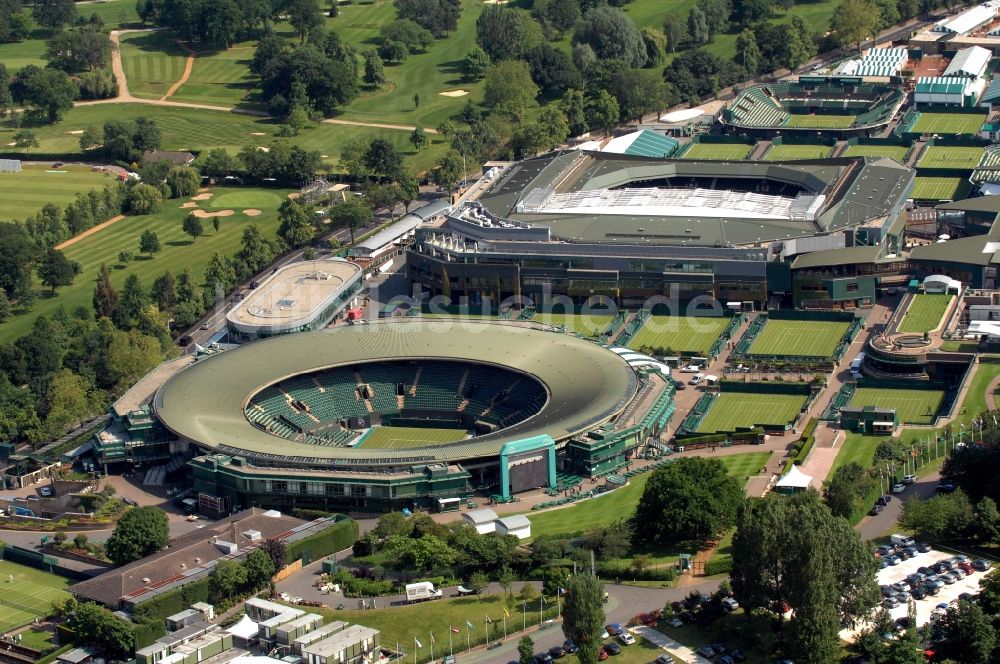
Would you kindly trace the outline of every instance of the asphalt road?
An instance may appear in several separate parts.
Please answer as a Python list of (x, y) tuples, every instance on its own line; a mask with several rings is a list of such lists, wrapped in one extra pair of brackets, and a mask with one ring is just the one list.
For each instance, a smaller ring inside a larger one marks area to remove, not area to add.
[(856, 527), (858, 531), (864, 539), (871, 540), (891, 533), (901, 515), (903, 502), (913, 497), (925, 499), (933, 496), (940, 479), (940, 471), (935, 471), (918, 480), (915, 484), (908, 486), (902, 494), (894, 495), (892, 500), (879, 516), (865, 516)]

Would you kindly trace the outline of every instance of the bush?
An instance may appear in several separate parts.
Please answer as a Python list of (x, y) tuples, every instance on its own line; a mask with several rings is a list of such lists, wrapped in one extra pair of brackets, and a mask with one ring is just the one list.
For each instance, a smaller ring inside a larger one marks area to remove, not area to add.
[(816, 418), (811, 418), (804, 429), (801, 437), (795, 444), (794, 450), (797, 452), (792, 462), (796, 465), (801, 465), (809, 453), (815, 442), (814, 431), (818, 422)]
[(705, 575), (709, 576), (721, 574), (728, 574), (733, 570), (732, 559), (728, 557), (721, 557), (719, 558), (711, 559), (705, 563), (704, 570)]
[(301, 558), (304, 565), (336, 552), (349, 548), (358, 537), (359, 529), (357, 522), (344, 516), (343, 519), (321, 531), (296, 542), (289, 544), (286, 558), (289, 563)]
[(628, 560), (614, 560), (600, 563), (597, 567), (598, 576), (606, 580), (623, 579), (641, 581), (673, 581), (677, 576), (677, 570), (673, 567), (651, 568), (636, 571)]

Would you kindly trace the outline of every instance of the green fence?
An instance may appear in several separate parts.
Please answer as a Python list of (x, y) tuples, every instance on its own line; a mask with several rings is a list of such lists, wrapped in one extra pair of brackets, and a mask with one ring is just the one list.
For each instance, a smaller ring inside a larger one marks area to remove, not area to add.
[(733, 380), (719, 380), (719, 392), (726, 392), (735, 393), (739, 392), (765, 394), (782, 394), (811, 395), (813, 391), (810, 383), (766, 382), (748, 382)]
[(323, 530), (300, 540), (290, 543), (287, 548), (287, 559), (289, 563), (300, 558), (304, 565), (336, 552), (349, 548), (358, 539), (359, 529), (357, 522), (343, 515), (336, 515), (334, 523)]
[(61, 566), (58, 558), (27, 549), (7, 544), (0, 549), (0, 554), (4, 559), (55, 574), (76, 581), (89, 579), (93, 577), (78, 570)]

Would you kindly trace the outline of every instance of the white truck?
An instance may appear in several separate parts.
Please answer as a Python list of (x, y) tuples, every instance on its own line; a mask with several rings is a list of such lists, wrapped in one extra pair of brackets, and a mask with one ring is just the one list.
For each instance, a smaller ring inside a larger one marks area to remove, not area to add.
[(444, 595), (440, 589), (435, 589), (431, 582), (420, 582), (408, 584), (405, 587), (407, 601), (411, 603), (418, 601), (438, 599)]
[(914, 546), (915, 542), (912, 537), (904, 534), (897, 534), (890, 535), (890, 544), (895, 545), (899, 545), (905, 547)]

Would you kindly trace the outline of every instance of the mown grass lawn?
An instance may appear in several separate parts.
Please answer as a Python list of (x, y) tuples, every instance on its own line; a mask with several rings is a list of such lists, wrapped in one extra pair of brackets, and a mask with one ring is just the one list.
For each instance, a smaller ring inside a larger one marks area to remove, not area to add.
[[(216, 234), (209, 219), (204, 225), (205, 234), (192, 243), (191, 238), (182, 232), (181, 224), (188, 211), (179, 207), (183, 199), (165, 200), (163, 211), (156, 214), (128, 217), (66, 248), (64, 252), (69, 259), (79, 262), (82, 270), (72, 285), (59, 289), (54, 297), (35, 284), (42, 294), (27, 313), (13, 317), (0, 326), (0, 343), (9, 342), (29, 332), (34, 319), (40, 314), (51, 315), (57, 307), (64, 306), (68, 311), (80, 305), (90, 310), (95, 282), (101, 263), (116, 267), (118, 252), (124, 248), (138, 255), (139, 236), (146, 229), (157, 232), (163, 250), (152, 258), (140, 255), (128, 265), (110, 270), (112, 282), (119, 289), (130, 274), (136, 274), (147, 288), (151, 286), (154, 279), (169, 269), (176, 275), (185, 267), (191, 268), (199, 284), (203, 281), (204, 270), (214, 252), (231, 256), (240, 246), (243, 229), (252, 224), (258, 225), (266, 237), (273, 237), (277, 228), (276, 205), (263, 209), (262, 216), (250, 218), (238, 211), (235, 215), (221, 219), (220, 231)], [(227, 190), (221, 188), (214, 190), (216, 196), (225, 194)], [(282, 198), (288, 191), (280, 191)]]
[(877, 157), (889, 157), (901, 163), (904, 161), (909, 148), (902, 146), (860, 145), (849, 145), (843, 154), (846, 157), (858, 157), (862, 156)]
[(957, 200), (963, 198), (968, 192), (971, 186), (966, 178), (932, 177), (918, 175), (914, 180), (914, 185), (911, 195), (915, 200)]
[(754, 340), (749, 349), (749, 355), (819, 356), (823, 357), (832, 356), (848, 328), (849, 323), (843, 322), (773, 319), (769, 318), (764, 327)]
[(39, 211), (45, 204), (50, 203), (63, 207), (74, 200), (76, 194), (93, 189), (99, 189), (116, 181), (104, 172), (92, 171), (88, 167), (79, 165), (67, 165), (54, 170), (50, 164), (38, 165), (23, 165), (20, 173), (0, 173), (0, 219), (21, 221)]
[(171, 33), (163, 31), (159, 32), (125, 34), (120, 37), (121, 57), (130, 92), (135, 97), (149, 99), (160, 99), (181, 76), (185, 67), (186, 54)]
[(650, 316), (628, 344), (629, 349), (651, 349), (656, 353), (663, 354), (669, 350), (674, 353), (706, 355), (730, 321), (728, 317)]
[(981, 147), (945, 146), (933, 145), (925, 149), (917, 164), (918, 168), (927, 168), (971, 170), (978, 166), (985, 150)]
[(902, 333), (918, 333), (930, 332), (939, 326), (951, 300), (952, 295), (933, 293), (922, 293), (914, 296), (907, 309), (901, 322), (898, 327), (898, 331)]
[(791, 144), (773, 145), (762, 158), (767, 161), (799, 160), (814, 159), (821, 159), (829, 157), (832, 152), (833, 148), (829, 146), (819, 145), (805, 145)]
[(722, 392), (714, 401), (698, 427), (698, 431), (708, 433), (735, 431), (738, 427), (750, 427), (757, 424), (782, 424), (794, 422), (800, 412), (806, 396), (794, 394), (759, 394), (743, 392)]
[(863, 387), (855, 391), (849, 403), (850, 407), (861, 407), (870, 406), (895, 409), (900, 422), (915, 424), (929, 424), (933, 421), (937, 414), (945, 394), (943, 390), (931, 390)]
[(680, 158), (694, 160), (698, 159), (707, 160), (739, 160), (746, 159), (753, 149), (753, 145), (741, 144), (725, 144), (700, 143), (691, 145), (683, 154)]
[(253, 46), (241, 45), (225, 51), (214, 53), (199, 53), (194, 57), (191, 75), (185, 83), (170, 97), (171, 100), (192, 102), (231, 107), (263, 107), (256, 102), (253, 92), (256, 86), (256, 77), (250, 72), (249, 64), (254, 52)]

